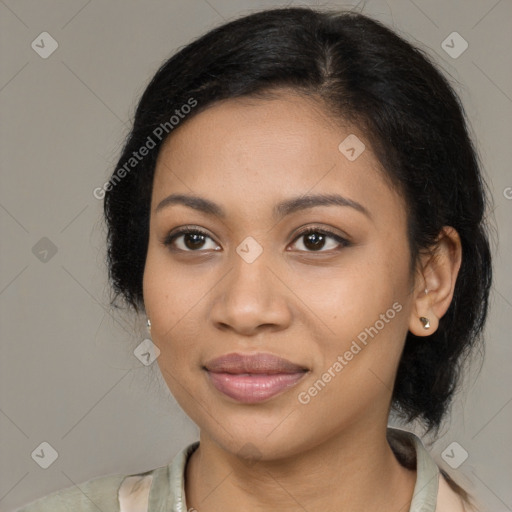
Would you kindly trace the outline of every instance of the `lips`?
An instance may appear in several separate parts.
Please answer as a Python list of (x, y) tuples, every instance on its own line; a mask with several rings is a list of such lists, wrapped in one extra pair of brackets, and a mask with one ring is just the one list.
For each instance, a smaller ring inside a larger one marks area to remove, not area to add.
[(266, 353), (251, 354), (247, 355), (232, 353), (214, 359), (205, 364), (204, 368), (207, 372), (211, 383), (219, 391), (225, 395), (241, 403), (256, 403), (269, 399), (294, 386), (304, 377), (308, 369), (285, 359)]
[(211, 372), (239, 374), (247, 373), (256, 374), (287, 374), (307, 371), (307, 368), (302, 367), (287, 360), (267, 353), (250, 354), (246, 355), (234, 353), (225, 355), (210, 361), (205, 365), (206, 369)]

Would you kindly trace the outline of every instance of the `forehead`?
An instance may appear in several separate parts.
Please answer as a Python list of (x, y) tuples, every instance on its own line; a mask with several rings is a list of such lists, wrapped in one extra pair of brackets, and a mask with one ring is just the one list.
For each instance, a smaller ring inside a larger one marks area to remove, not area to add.
[(209, 167), (213, 164), (222, 164), (223, 169), (233, 166), (243, 167), (257, 161), (262, 169), (277, 169), (285, 160), (288, 164), (301, 161), (305, 156), (309, 165), (318, 162), (318, 151), (323, 152), (325, 156), (333, 152), (320, 129), (323, 119), (321, 113), (308, 102), (287, 95), (274, 100), (238, 99), (224, 101), (213, 105), (184, 123), (171, 135), (162, 149), (162, 153), (173, 154), (171, 158), (183, 160), (193, 158), (199, 165)]
[[(161, 149), (156, 167), (153, 206), (171, 192), (191, 193), (217, 199), (221, 204), (223, 197), (229, 200), (236, 198), (240, 201), (259, 203), (277, 202), (283, 198), (311, 193), (338, 192), (361, 203), (390, 203), (400, 201), (388, 183), (365, 135), (354, 126), (334, 121), (319, 102), (293, 94), (284, 93), (272, 99), (243, 98), (226, 100), (215, 104), (186, 121), (173, 132)], [(360, 155), (351, 159), (355, 152), (347, 152), (353, 147)]]

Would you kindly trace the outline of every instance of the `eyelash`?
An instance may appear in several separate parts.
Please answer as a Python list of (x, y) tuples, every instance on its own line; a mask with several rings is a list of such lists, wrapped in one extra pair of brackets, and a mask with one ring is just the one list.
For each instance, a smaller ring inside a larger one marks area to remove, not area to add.
[[(341, 247), (346, 247), (352, 245), (349, 241), (330, 230), (326, 228), (309, 227), (298, 233), (293, 242), (294, 243), (300, 239), (300, 238), (313, 233), (323, 235), (333, 239), (340, 244)], [(199, 228), (191, 227), (185, 227), (182, 229), (174, 233), (167, 235), (163, 242), (164, 246), (171, 246), (177, 237), (184, 235), (191, 234), (196, 234), (203, 235), (213, 240), (209, 234)], [(194, 250), (189, 250), (175, 249), (173, 250), (184, 252), (202, 252), (202, 249)], [(302, 251), (300, 252), (317, 253), (321, 253), (330, 252), (330, 250), (326, 251), (321, 250), (317, 251)]]

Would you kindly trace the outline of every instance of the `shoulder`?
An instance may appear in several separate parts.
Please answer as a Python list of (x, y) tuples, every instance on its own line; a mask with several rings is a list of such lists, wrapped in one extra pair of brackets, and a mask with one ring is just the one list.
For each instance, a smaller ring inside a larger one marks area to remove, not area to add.
[(420, 438), (413, 433), (400, 429), (388, 427), (387, 436), (394, 453), (401, 464), (409, 469), (416, 468), (417, 476), (410, 512), (420, 511), (431, 512), (479, 512), (473, 503), (474, 499), (445, 472), (439, 468)]
[(434, 512), (478, 512), (477, 508), (471, 503), (469, 495), (446, 474), (442, 471), (440, 471), (438, 489), (437, 506)]
[(187, 446), (180, 451), (167, 466), (162, 466), (142, 473), (125, 475), (119, 474), (95, 478), (80, 484), (57, 491), (31, 502), (11, 512), (67, 512), (71, 511), (90, 512), (132, 512), (181, 509), (185, 503), (184, 490), (184, 473), (187, 460), (190, 455), (199, 445), (198, 441)]
[(149, 472), (141, 475), (112, 475), (95, 478), (86, 482), (59, 490), (33, 501), (14, 511), (15, 512), (66, 512), (70, 511), (93, 512), (120, 512), (120, 506), (121, 488), (125, 493), (134, 493), (138, 495), (146, 489), (148, 481), (147, 476), (153, 473)]

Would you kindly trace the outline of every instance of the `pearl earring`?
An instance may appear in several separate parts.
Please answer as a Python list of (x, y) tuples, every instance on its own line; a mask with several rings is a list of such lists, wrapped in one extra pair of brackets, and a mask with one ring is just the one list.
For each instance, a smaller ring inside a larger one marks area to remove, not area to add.
[(147, 320), (147, 329), (150, 334), (151, 332), (151, 322), (149, 318)]

